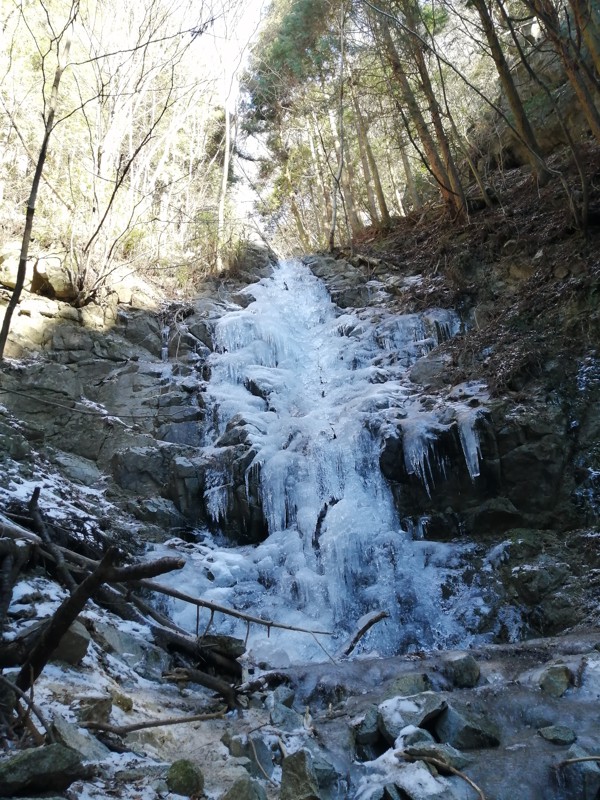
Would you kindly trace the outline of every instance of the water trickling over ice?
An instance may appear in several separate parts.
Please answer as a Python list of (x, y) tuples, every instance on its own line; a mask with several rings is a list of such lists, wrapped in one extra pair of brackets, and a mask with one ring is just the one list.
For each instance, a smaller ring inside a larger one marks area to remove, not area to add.
[[(445, 609), (441, 585), (455, 564), (455, 552), (450, 545), (420, 541), (401, 528), (390, 490), (379, 469), (380, 437), (389, 425), (402, 426), (407, 470), (429, 484), (436, 432), (446, 425), (434, 411), (424, 411), (406, 374), (407, 368), (436, 344), (459, 332), (458, 316), (442, 310), (375, 320), (349, 312), (342, 313), (333, 305), (323, 283), (298, 261), (279, 264), (273, 275), (246, 290), (255, 301), (226, 312), (215, 327), (216, 348), (206, 400), (213, 423), (207, 432), (206, 449), (212, 449), (228, 423), (243, 424), (255, 455), (247, 476), (259, 475), (261, 502), (270, 535), (260, 546), (225, 549), (208, 539), (192, 552), (183, 582), (204, 597), (292, 625), (333, 630), (342, 642), (363, 614), (380, 609), (390, 613), (389, 620), (372, 629), (362, 644), (381, 653), (451, 644), (464, 634), (456, 618)], [(455, 412), (466, 462), (472, 477), (478, 474), (479, 443), (473, 426), (477, 411), (457, 401)], [(223, 520), (233, 487), (231, 476), (219, 467), (207, 477), (206, 503), (215, 521)], [(280, 633), (275, 646), (261, 641), (266, 633), (253, 630), (255, 654), (274, 647), (285, 648), (292, 659), (307, 657), (316, 646), (312, 638)], [(178, 619), (192, 628), (191, 612), (181, 609)], [(230, 620), (229, 632), (240, 632)], [(322, 640), (331, 651), (336, 645)]]

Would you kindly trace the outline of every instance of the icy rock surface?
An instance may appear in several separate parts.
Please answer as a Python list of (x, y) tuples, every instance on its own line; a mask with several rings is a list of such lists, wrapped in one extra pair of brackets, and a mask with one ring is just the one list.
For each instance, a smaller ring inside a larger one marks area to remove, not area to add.
[[(428, 482), (437, 433), (451, 424), (457, 425), (466, 463), (472, 478), (478, 474), (479, 445), (474, 424), (480, 410), (469, 404), (469, 390), (442, 408), (424, 410), (414, 384), (408, 378), (408, 368), (437, 344), (459, 332), (459, 319), (453, 312), (436, 309), (417, 315), (373, 317), (373, 308), (359, 314), (334, 306), (324, 284), (298, 261), (280, 263), (273, 275), (244, 290), (254, 299), (225, 313), (217, 323), (206, 402), (210, 425), (204, 446), (218, 466), (207, 476), (206, 505), (216, 523), (225, 517), (232, 492), (240, 490), (219, 465), (219, 437), (233, 425), (244, 428), (244, 440), (255, 455), (247, 471), (247, 480), (258, 480), (262, 508), (269, 535), (258, 547), (224, 549), (208, 537), (190, 555), (184, 579), (190, 592), (292, 625), (332, 630), (343, 640), (362, 614), (379, 609), (389, 612), (389, 620), (374, 627), (362, 642), (362, 648), (388, 654), (407, 649), (447, 645), (461, 640), (465, 633), (442, 597), (442, 587), (455, 563), (456, 551), (451, 546), (419, 541), (401, 528), (390, 490), (378, 466), (382, 439), (388, 429), (401, 427), (407, 471)], [(253, 635), (251, 642), (255, 655), (268, 654), (269, 663), (282, 665), (320, 652), (313, 639), (306, 635), (304, 645), (284, 634)], [(179, 622), (194, 627), (195, 612), (175, 611)]]

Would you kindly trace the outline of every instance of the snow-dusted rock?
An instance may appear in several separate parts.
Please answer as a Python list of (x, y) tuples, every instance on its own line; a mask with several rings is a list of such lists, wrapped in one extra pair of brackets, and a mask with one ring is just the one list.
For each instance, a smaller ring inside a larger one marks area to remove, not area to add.
[(480, 675), (480, 669), (479, 665), (473, 656), (469, 653), (452, 653), (444, 661), (444, 670), (456, 688), (471, 688), (477, 685)]
[(91, 770), (83, 765), (82, 757), (73, 750), (61, 744), (55, 743), (43, 747), (28, 749), (0, 763), (0, 796), (6, 797), (31, 791), (60, 791), (67, 788), (77, 779), (90, 776)]

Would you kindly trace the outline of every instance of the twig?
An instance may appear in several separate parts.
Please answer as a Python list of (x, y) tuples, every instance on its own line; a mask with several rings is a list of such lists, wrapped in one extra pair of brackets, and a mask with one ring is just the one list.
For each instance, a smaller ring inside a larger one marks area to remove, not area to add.
[(174, 725), (222, 718), (226, 712), (224, 708), (218, 712), (207, 714), (200, 714), (188, 717), (166, 718), (168, 719), (150, 721), (122, 726), (112, 725), (108, 723), (92, 722), (81, 723), (80, 726), (91, 730), (97, 730), (103, 732), (111, 733), (122, 736), (135, 731), (157, 727)]
[(254, 756), (255, 762), (258, 767), (268, 782), (275, 786), (279, 785), (267, 774), (267, 773), (260, 762), (253, 739), (248, 735), (248, 741), (252, 749)]
[(586, 762), (600, 762), (600, 756), (589, 756), (585, 757), (582, 757), (567, 759), (560, 762), (556, 765), (557, 768), (561, 768), (565, 766), (577, 763)]
[(0, 680), (10, 691), (14, 691), (26, 704), (31, 712), (33, 712), (40, 722), (43, 728), (45, 729), (49, 744), (54, 742), (54, 736), (48, 723), (39, 708), (27, 694), (4, 676), (0, 674)]
[(347, 646), (341, 651), (340, 656), (348, 656), (354, 649), (360, 640), (373, 625), (382, 620), (390, 616), (387, 611), (380, 611), (369, 617), (365, 622), (355, 633)]
[(403, 758), (408, 761), (413, 762), (422, 761), (430, 764), (438, 769), (442, 772), (446, 771), (461, 778), (469, 784), (475, 791), (481, 800), (486, 800), (485, 796), (481, 788), (464, 773), (448, 764), (436, 758), (427, 756), (415, 756), (407, 754), (403, 751), (395, 752), (396, 758)]

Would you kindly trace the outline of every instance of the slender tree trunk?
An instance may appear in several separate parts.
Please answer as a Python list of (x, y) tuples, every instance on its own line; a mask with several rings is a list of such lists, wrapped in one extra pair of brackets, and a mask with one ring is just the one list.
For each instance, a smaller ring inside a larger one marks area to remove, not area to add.
[(503, 89), (513, 115), (516, 131), (527, 148), (528, 160), (537, 179), (542, 183), (547, 182), (550, 176), (541, 155), (541, 151), (534, 132), (526, 113), (511, 74), (510, 68), (505, 57), (492, 20), (487, 4), (487, 0), (472, 0), (474, 6), (478, 13), (488, 45)]
[(58, 92), (62, 75), (67, 62), (71, 44), (72, 27), (68, 29), (61, 58), (60, 54), (54, 77), (48, 108), (43, 139), (35, 170), (27, 206), (25, 225), (21, 246), (19, 264), (14, 288), (6, 310), (0, 334), (0, 362), (3, 358), (13, 314), (19, 302), (25, 281), (29, 247), (33, 226), (38, 191), (47, 154), (50, 137), (52, 133), (58, 98)]
[(366, 151), (366, 133), (352, 82), (350, 83), (350, 89), (354, 113), (359, 150), (367, 197), (367, 202), (372, 224), (376, 225), (379, 221), (378, 210), (372, 184), (372, 175)]
[(219, 198), (217, 234), (217, 243), (216, 264), (218, 272), (222, 272), (225, 266), (223, 260), (222, 253), (224, 245), (225, 221), (225, 212), (230, 165), (231, 145), (231, 122), (229, 109), (228, 109), (226, 100), (224, 105), (225, 119), (225, 126), (224, 159), (221, 186)]
[(397, 138), (399, 148), (405, 176), (407, 191), (412, 203), (414, 211), (422, 207), (423, 203), (422, 199), (417, 188), (412, 167), (406, 151), (406, 146), (403, 140), (403, 135), (399, 131)]
[(597, 2), (592, 2), (592, 0), (569, 0), (577, 29), (580, 31), (584, 42), (591, 56), (597, 76), (600, 76), (600, 12)]
[(451, 152), (449, 140), (444, 129), (440, 107), (434, 92), (429, 73), (420, 42), (416, 40), (413, 44), (413, 51), (423, 90), (431, 116), (439, 149), (442, 155), (455, 199), (455, 205), (458, 216), (464, 214), (466, 207), (466, 200), (463, 188), (454, 158)]
[(435, 142), (430, 132), (401, 63), (400, 58), (385, 19), (378, 19), (377, 24), (383, 46), (401, 94), (408, 115), (414, 124), (420, 140), (423, 146), (430, 170), (437, 183), (444, 202), (452, 214), (456, 214), (461, 206), (453, 192), (448, 174), (439, 153)]
[[(527, 5), (538, 17), (542, 23), (548, 37), (561, 58), (565, 71), (592, 132), (597, 141), (600, 142), (600, 113), (596, 104), (588, 83), (579, 54), (574, 53), (574, 42), (562, 33), (560, 21), (556, 8), (550, 0), (526, 0)], [(594, 94), (598, 95), (597, 81), (593, 87)]]
[(319, 179), (319, 185), (323, 203), (317, 205), (321, 211), (321, 223), (319, 227), (323, 230), (320, 236), (320, 242), (324, 247), (326, 243), (324, 232), (329, 230), (331, 225), (332, 213), (331, 191), (328, 183), (325, 179), (324, 169), (318, 147), (315, 141), (315, 136), (319, 136), (318, 123), (316, 119), (316, 115), (313, 110), (312, 117), (312, 121), (314, 132), (309, 123), (309, 129), (308, 133), (312, 160), (314, 169)]
[(359, 101), (353, 91), (353, 99), (357, 121), (357, 126), (359, 137), (359, 141), (362, 140), (373, 184), (381, 221), (384, 227), (389, 227), (390, 221), (390, 216), (382, 186), (379, 171), (370, 142), (367, 127), (361, 110)]

